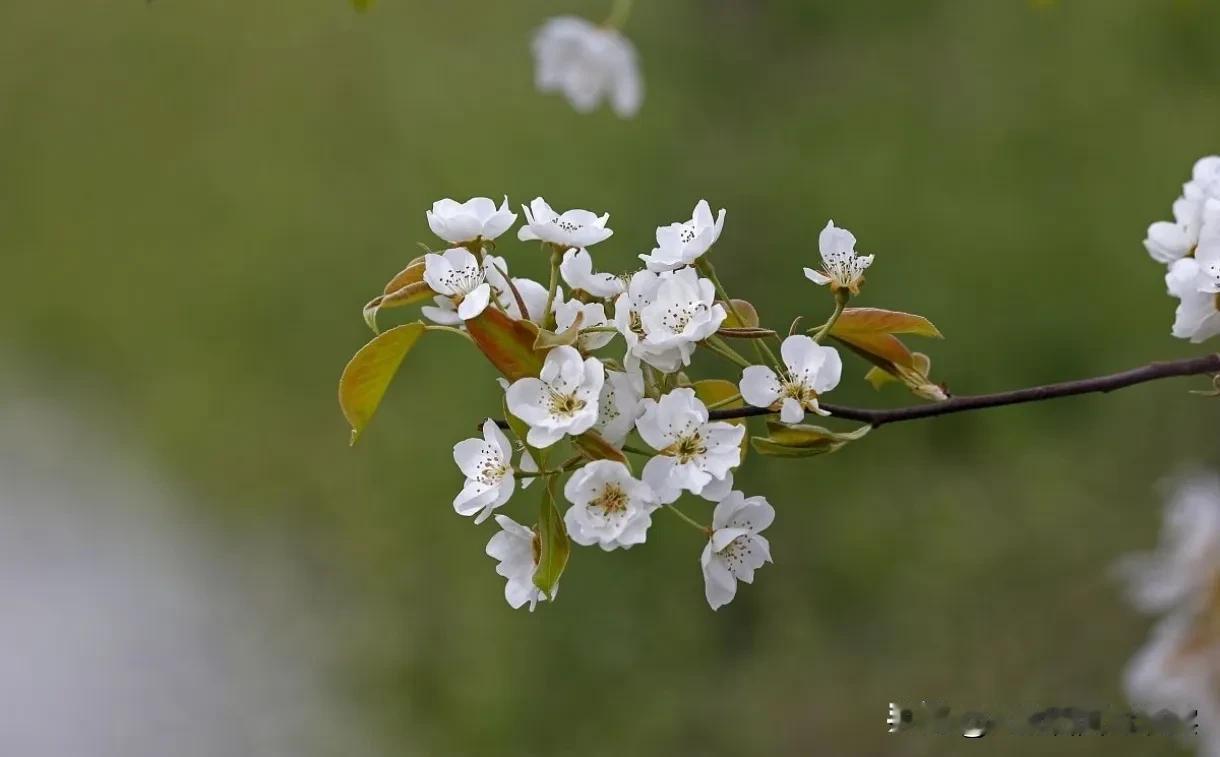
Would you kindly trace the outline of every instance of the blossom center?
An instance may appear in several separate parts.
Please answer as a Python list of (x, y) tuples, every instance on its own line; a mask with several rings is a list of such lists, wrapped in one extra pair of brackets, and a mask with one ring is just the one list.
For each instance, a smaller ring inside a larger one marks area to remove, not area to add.
[(550, 400), (550, 407), (552, 414), (559, 416), (571, 416), (583, 409), (587, 403), (573, 394), (563, 394), (552, 392)]
[(736, 573), (736, 569), (744, 563), (746, 557), (753, 553), (753, 545), (747, 535), (742, 535), (737, 537), (716, 554), (725, 562), (731, 572)]
[(480, 271), (477, 267), (466, 266), (460, 269), (456, 269), (442, 277), (442, 283), (454, 293), (452, 296), (455, 301), (459, 301), (463, 297), (471, 292), (481, 284), (483, 278)]
[(567, 219), (560, 218), (555, 220), (555, 225), (562, 230), (570, 233), (575, 232), (583, 228), (581, 224), (576, 223)]
[(701, 436), (697, 431), (679, 438), (668, 450), (669, 454), (677, 458), (680, 463), (686, 463), (707, 453), (707, 448)]
[(683, 244), (688, 244), (694, 240), (696, 236), (696, 231), (693, 222), (686, 222), (682, 227), (679, 233), (679, 238)]
[(617, 484), (611, 483), (606, 485), (601, 494), (592, 500), (590, 504), (601, 509), (604, 515), (608, 516), (620, 513), (626, 509), (629, 499), (627, 493)]
[(805, 407), (817, 399), (817, 394), (802, 381), (794, 380), (790, 380), (783, 384), (781, 396), (784, 398), (789, 398), (794, 399)]
[(493, 449), (491, 444), (486, 446), (479, 462), (476, 475), (476, 480), (485, 485), (494, 486), (500, 482), (509, 471), (509, 466), (500, 454), (498, 448)]

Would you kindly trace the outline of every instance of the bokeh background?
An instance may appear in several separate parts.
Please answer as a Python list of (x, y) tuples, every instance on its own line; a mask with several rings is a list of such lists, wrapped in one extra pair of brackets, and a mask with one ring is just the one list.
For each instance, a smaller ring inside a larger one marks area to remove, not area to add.
[[(455, 517), (449, 504), (461, 481), (448, 449), (499, 407), (491, 368), (457, 339), (430, 336), (413, 352), (360, 445), (350, 450), (334, 390), (343, 363), (369, 337), (359, 307), (430, 238), (423, 212), (438, 197), (499, 196), (610, 211), (615, 237), (595, 249), (602, 268), (629, 270), (659, 224), (683, 217), (700, 197), (730, 212), (714, 257), (724, 280), (781, 328), (797, 315), (820, 320), (829, 302), (798, 273), (816, 257), (816, 231), (832, 217), (877, 256), (863, 302), (929, 315), (949, 338), (929, 345), (936, 377), (958, 392), (987, 391), (1100, 373), (1201, 351), (1169, 337), (1174, 305), (1140, 243), (1147, 223), (1165, 217), (1195, 158), (1219, 150), (1220, 74), (1214, 57), (1220, 6), (1203, 0), (956, 0), (841, 3), (828, 0), (641, 0), (625, 31), (638, 44), (648, 97), (637, 120), (581, 114), (533, 89), (529, 34), (550, 14), (606, 15), (608, 2), (384, 0), (363, 16), (340, 0), (271, 3), (81, 0), (0, 4), (0, 452), (0, 605), (0, 739), (21, 754), (372, 755), (954, 754), (1140, 755), (1178, 753), (1169, 739), (886, 736), (886, 703), (925, 699), (1018, 715), (1052, 704), (1122, 709), (1121, 671), (1151, 625), (1126, 607), (1111, 570), (1117, 557), (1156, 542), (1163, 478), (1187, 467), (1220, 465), (1219, 406), (1184, 394), (1190, 381), (1163, 382), (1112, 394), (889, 427), (835, 456), (795, 462), (751, 457), (737, 480), (777, 506), (772, 565), (717, 614), (703, 600), (696, 537), (679, 522), (658, 516), (647, 545), (627, 552), (577, 551), (557, 602), (531, 614), (509, 610), (484, 545), (494, 529)], [(852, 361), (836, 402), (885, 405), (914, 401), (895, 388), (876, 394)], [(543, 276), (545, 263), (534, 246), (502, 244), (517, 275)], [(536, 506), (529, 495), (508, 507), (523, 521)], [(701, 375), (730, 375), (706, 360)]]

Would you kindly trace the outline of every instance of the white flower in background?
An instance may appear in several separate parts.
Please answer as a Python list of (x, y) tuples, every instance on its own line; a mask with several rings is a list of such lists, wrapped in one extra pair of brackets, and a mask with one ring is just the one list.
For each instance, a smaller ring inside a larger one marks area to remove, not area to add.
[(701, 557), (705, 586), (705, 597), (714, 611), (735, 598), (738, 580), (752, 584), (755, 570), (771, 560), (768, 540), (759, 534), (774, 521), (774, 509), (764, 497), (759, 496), (747, 498), (739, 491), (733, 491), (716, 506), (713, 517), (713, 531)]
[(1205, 207), (1210, 199), (1220, 199), (1220, 156), (1208, 156), (1197, 161), (1193, 167), (1191, 180), (1184, 184), (1182, 194), (1173, 204), (1174, 222), (1163, 221), (1150, 224), (1144, 245), (1155, 261), (1168, 264), (1191, 254), (1199, 242), (1204, 220)]
[(625, 284), (621, 278), (607, 273), (593, 273), (592, 258), (586, 249), (568, 249), (564, 254), (560, 268), (561, 276), (570, 288), (582, 290), (595, 297), (603, 299), (615, 298), (625, 290)]
[(490, 286), (486, 283), (483, 270), (472, 253), (462, 247), (447, 250), (441, 255), (430, 253), (425, 256), (424, 282), (438, 295), (435, 299), (436, 307), (426, 306), (421, 309), (423, 315), (440, 324), (453, 325), (477, 317), (488, 305), (491, 293)]
[(722, 231), (726, 211), (722, 208), (714, 219), (706, 200), (700, 200), (696, 206), (691, 220), (658, 227), (656, 234), (657, 246), (650, 255), (639, 255), (649, 270), (656, 272), (674, 270), (693, 264), (716, 242)]
[(596, 460), (577, 470), (568, 480), (563, 493), (572, 506), (565, 513), (565, 523), (572, 541), (583, 546), (598, 545), (605, 550), (645, 543), (647, 530), (651, 524), (651, 514), (658, 506), (651, 488), (633, 477), (627, 466), (620, 462), (607, 460)]
[(699, 277), (694, 268), (659, 273), (641, 271), (633, 276), (626, 292), (615, 303), (615, 324), (624, 336), (631, 354), (661, 371), (672, 372), (689, 363), (696, 343), (714, 334), (726, 318), (724, 307), (716, 303), (714, 287), (710, 280)]
[(497, 508), (505, 504), (511, 496), (515, 487), (514, 471), (511, 464), (512, 448), (509, 441), (493, 420), (488, 419), (483, 425), (483, 438), (466, 439), (454, 446), (453, 455), (456, 463), (466, 477), (465, 485), (453, 502), (454, 508), (461, 516), (475, 516), (475, 523), (481, 523)]
[[(528, 603), (531, 613), (539, 601), (545, 601), (546, 597), (533, 581), (540, 552), (539, 538), (533, 530), (519, 524), (507, 516), (498, 515), (494, 518), (502, 529), (493, 536), (486, 546), (486, 554), (499, 561), (495, 572), (507, 580), (505, 588), (505, 599), (514, 610)], [(557, 594), (558, 586), (552, 592), (552, 599)]]
[(1184, 258), (1174, 262), (1165, 278), (1169, 294), (1180, 299), (1172, 332), (1173, 336), (1199, 343), (1220, 334), (1220, 295), (1206, 290), (1205, 283), (1210, 279), (1196, 258)]
[(831, 220), (819, 234), (819, 248), (823, 263), (822, 271), (804, 268), (805, 277), (819, 286), (830, 284), (832, 291), (845, 290), (857, 295), (865, 270), (873, 263), (874, 255), (858, 256), (855, 250), (856, 239), (852, 233), (836, 226)]
[(477, 197), (460, 203), (448, 198), (437, 201), (426, 215), (430, 229), (440, 238), (453, 244), (472, 242), (480, 239), (493, 240), (505, 232), (515, 223), (517, 215), (509, 211), (507, 196), (498, 210), (491, 198)]
[(599, 413), (599, 399), (605, 378), (603, 365), (595, 358), (583, 359), (576, 348), (568, 346), (559, 346), (549, 350), (538, 378), (522, 378), (512, 383), (506, 394), (508, 411), (530, 426), (527, 436), (528, 445), (539, 449), (547, 447), (569, 434), (578, 435), (590, 429), (597, 420)]
[[(561, 333), (573, 326), (577, 317), (581, 316), (580, 328), (610, 327), (603, 304), (599, 302), (591, 303), (584, 303), (574, 299), (566, 302), (558, 302), (554, 305), (556, 320), (556, 331)], [(578, 337), (577, 344), (580, 350), (587, 352), (605, 347), (617, 333), (613, 331), (583, 334)]]
[(614, 232), (605, 226), (609, 217), (608, 213), (598, 216), (588, 210), (572, 209), (558, 215), (542, 197), (533, 199), (529, 207), (522, 206), (528, 223), (518, 230), (518, 236), (521, 241), (539, 240), (565, 248), (585, 248), (609, 238)]
[(683, 491), (699, 494), (715, 481), (724, 479), (740, 462), (740, 445), (745, 433), (744, 426), (721, 422), (709, 422), (708, 410), (691, 388), (680, 388), (663, 395), (658, 402), (648, 398), (642, 400), (643, 412), (636, 426), (643, 440), (660, 454), (647, 461), (641, 478), (653, 488), (661, 503), (670, 504)]
[(536, 66), (535, 79), (538, 90), (542, 92), (561, 92), (576, 110), (583, 113), (593, 111), (606, 96), (617, 116), (625, 118), (635, 116), (643, 100), (643, 89), (633, 45), (615, 29), (598, 26), (582, 18), (564, 16), (550, 19), (536, 32), (532, 46)]
[(756, 365), (745, 368), (740, 384), (741, 397), (750, 405), (767, 409), (779, 405), (781, 421), (789, 424), (800, 423), (806, 411), (828, 416), (818, 405), (819, 395), (834, 389), (840, 381), (842, 369), (841, 357), (834, 348), (819, 345), (811, 338), (802, 334), (786, 337), (781, 346), (781, 356), (787, 371), (787, 377), (781, 377), (768, 366)]
[[(516, 298), (519, 294), (528, 312), (524, 318), (537, 323), (542, 323), (548, 297), (548, 289), (539, 282), (526, 278), (512, 277), (512, 288), (508, 284), (508, 269), (507, 262), (503, 257), (484, 255), (484, 268), (486, 280), (490, 285), (494, 297), (508, 315), (515, 319), (522, 319), (521, 308)], [(557, 298), (562, 296), (562, 290), (557, 290)]]
[(1220, 691), (1217, 687), (1217, 676), (1220, 672), (1220, 478), (1210, 476), (1188, 479), (1180, 483), (1167, 507), (1160, 545), (1155, 553), (1129, 557), (1117, 566), (1128, 581), (1131, 600), (1139, 610), (1149, 613), (1168, 613), (1153, 631), (1152, 637), (1129, 664), (1125, 676), (1125, 687), (1131, 703), (1148, 712), (1158, 712), (1164, 708), (1182, 717), (1197, 709), (1196, 722), (1205, 747), (1201, 754), (1220, 755)]
[(643, 388), (643, 377), (638, 371), (634, 372), (607, 371), (599, 401), (600, 414), (593, 429), (614, 446), (621, 447), (632, 430), (642, 410)]

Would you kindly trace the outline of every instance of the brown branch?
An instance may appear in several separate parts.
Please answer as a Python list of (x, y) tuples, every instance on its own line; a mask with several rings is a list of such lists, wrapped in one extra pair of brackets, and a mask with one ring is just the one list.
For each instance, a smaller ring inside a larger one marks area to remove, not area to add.
[[(954, 397), (942, 402), (889, 410), (864, 409), (825, 404), (820, 406), (834, 417), (863, 422), (876, 427), (888, 424), (975, 410), (1040, 401), (1091, 393), (1106, 393), (1134, 385), (1167, 378), (1193, 375), (1220, 374), (1220, 353), (1202, 357), (1153, 363), (1137, 368), (1109, 375), (990, 394)], [(769, 408), (746, 407), (710, 411), (711, 420), (724, 420), (774, 414)]]

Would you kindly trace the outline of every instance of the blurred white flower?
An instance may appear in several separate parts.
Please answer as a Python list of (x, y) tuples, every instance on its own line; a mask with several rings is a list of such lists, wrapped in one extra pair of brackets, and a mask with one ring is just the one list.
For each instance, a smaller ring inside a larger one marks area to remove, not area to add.
[(480, 239), (493, 240), (505, 232), (515, 223), (517, 215), (509, 211), (507, 196), (498, 210), (491, 199), (483, 197), (472, 198), (463, 203), (447, 198), (435, 202), (431, 210), (426, 213), (428, 223), (433, 233), (445, 241), (455, 244), (475, 241)]
[(481, 523), (497, 508), (505, 504), (511, 496), (515, 487), (514, 471), (511, 464), (512, 448), (509, 441), (493, 420), (488, 419), (482, 426), (483, 439), (473, 438), (464, 440), (455, 445), (453, 451), (454, 460), (466, 478), (465, 485), (453, 502), (454, 508), (461, 516), (475, 516), (474, 523)]
[(643, 440), (659, 453), (646, 463), (642, 477), (653, 489), (661, 503), (668, 504), (676, 500), (682, 490), (698, 495), (715, 481), (724, 479), (740, 462), (740, 445), (745, 433), (744, 426), (721, 422), (709, 422), (708, 410), (691, 388), (680, 388), (663, 395), (658, 402), (648, 398), (642, 400), (643, 412), (636, 425)]
[(483, 270), (472, 253), (462, 248), (454, 248), (445, 251), (442, 255), (429, 253), (425, 257), (424, 281), (438, 295), (435, 299), (436, 307), (426, 306), (421, 309), (423, 315), (440, 324), (453, 325), (477, 317), (488, 305), (491, 293), (490, 286), (486, 283)]
[(658, 274), (650, 271), (642, 271), (633, 276), (627, 291), (616, 301), (615, 322), (627, 342), (630, 353), (661, 371), (672, 372), (689, 363), (696, 343), (714, 334), (726, 318), (724, 307), (715, 302), (714, 286), (710, 280), (701, 277), (690, 267)]
[(714, 219), (706, 200), (700, 200), (696, 206), (690, 220), (656, 228), (657, 246), (650, 255), (643, 254), (639, 256), (649, 270), (657, 272), (675, 270), (695, 263), (718, 239), (723, 227), (726, 211), (722, 208)]
[[(484, 268), (486, 281), (490, 284), (494, 298), (513, 319), (523, 319), (517, 295), (519, 295), (528, 311), (524, 318), (536, 323), (542, 323), (548, 297), (547, 287), (529, 278), (511, 277), (512, 287), (508, 286), (508, 267), (507, 262), (503, 257), (484, 255)], [(562, 290), (557, 290), (557, 297), (562, 297)]]
[(584, 19), (571, 16), (550, 18), (536, 33), (532, 45), (536, 66), (535, 77), (536, 87), (542, 92), (561, 92), (576, 110), (583, 113), (593, 111), (605, 97), (609, 98), (612, 108), (619, 117), (633, 117), (638, 111), (643, 99), (643, 89), (633, 45), (615, 29), (598, 26)]
[[(491, 538), (486, 547), (486, 554), (499, 561), (496, 570), (497, 574), (507, 579), (505, 589), (505, 599), (514, 610), (528, 603), (531, 613), (539, 601), (545, 601), (546, 597), (533, 581), (540, 552), (538, 537), (534, 531), (503, 515), (496, 515), (495, 520), (502, 529)], [(558, 593), (557, 585), (552, 591), (552, 599)]]
[(1117, 566), (1129, 583), (1131, 601), (1138, 609), (1150, 613), (1166, 613), (1149, 640), (1127, 667), (1125, 685), (1131, 703), (1151, 713), (1166, 709), (1183, 718), (1194, 710), (1203, 746), (1201, 754), (1220, 755), (1220, 691), (1217, 687), (1217, 676), (1220, 672), (1220, 477), (1206, 476), (1187, 479), (1179, 484), (1166, 510), (1160, 545), (1155, 553), (1129, 557)]
[[(554, 305), (557, 331), (564, 332), (574, 324), (578, 315), (583, 316), (579, 328), (609, 327), (609, 322), (605, 313), (605, 307), (601, 302), (584, 303), (574, 299), (566, 302), (558, 302)], [(617, 334), (613, 331), (580, 334), (576, 343), (580, 350), (587, 352), (605, 347)]]
[(625, 290), (625, 284), (621, 278), (607, 273), (593, 273), (592, 258), (586, 249), (568, 249), (563, 255), (560, 271), (564, 281), (573, 289), (582, 290), (595, 297), (605, 299), (615, 298)]
[(607, 371), (599, 401), (600, 414), (593, 428), (611, 444), (620, 448), (633, 428), (642, 410), (643, 386), (643, 376), (638, 372)]
[(747, 498), (739, 491), (732, 491), (716, 506), (713, 518), (713, 531), (701, 557), (705, 586), (705, 597), (714, 611), (735, 598), (738, 580), (752, 584), (755, 570), (771, 560), (768, 540), (759, 534), (774, 521), (774, 509), (764, 497), (759, 496)]
[(1220, 334), (1220, 295), (1207, 290), (1206, 282), (1211, 280), (1196, 258), (1183, 258), (1172, 263), (1165, 280), (1169, 294), (1180, 299), (1172, 332), (1173, 336), (1199, 343)]
[(595, 358), (582, 359), (578, 350), (569, 346), (559, 346), (550, 350), (546, 357), (539, 378), (523, 378), (511, 383), (506, 395), (508, 411), (530, 426), (526, 437), (530, 446), (541, 449), (550, 446), (567, 434), (578, 435), (590, 429), (597, 420), (599, 413), (599, 399), (605, 378), (603, 365)]
[(589, 211), (580, 209), (568, 210), (558, 215), (542, 197), (534, 198), (529, 207), (522, 206), (528, 223), (519, 229), (518, 236), (521, 241), (539, 240), (565, 248), (585, 248), (609, 238), (614, 232), (605, 226), (609, 217), (608, 213), (598, 216)]
[(850, 231), (837, 227), (831, 220), (819, 234), (819, 248), (824, 267), (820, 270), (804, 268), (805, 277), (819, 286), (830, 284), (832, 291), (845, 290), (857, 295), (865, 270), (873, 263), (874, 255), (858, 256), (855, 250), (856, 239)]
[(1204, 220), (1205, 207), (1210, 199), (1220, 199), (1220, 156), (1207, 156), (1196, 162), (1192, 171), (1192, 178), (1183, 185), (1182, 195), (1173, 203), (1174, 222), (1162, 221), (1150, 224), (1144, 244), (1147, 250), (1154, 260), (1168, 264), (1191, 254), (1199, 242)]
[(842, 368), (841, 358), (834, 348), (819, 345), (811, 338), (802, 334), (786, 337), (781, 346), (781, 356), (787, 370), (787, 377), (780, 377), (768, 366), (756, 365), (745, 368), (740, 384), (741, 397), (751, 406), (767, 408), (779, 404), (781, 421), (791, 424), (798, 423), (803, 419), (806, 410), (822, 415), (829, 415), (818, 407), (819, 395), (834, 389), (840, 381)]
[(597, 544), (605, 551), (645, 543), (647, 530), (651, 524), (651, 512), (657, 508), (656, 498), (650, 487), (633, 477), (627, 466), (620, 462), (607, 460), (596, 460), (577, 470), (569, 479), (564, 488), (564, 495), (572, 505), (565, 514), (565, 524), (573, 542), (585, 546)]

